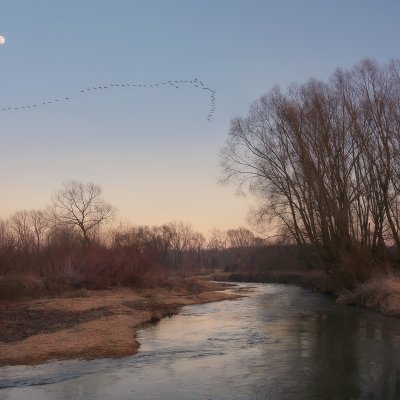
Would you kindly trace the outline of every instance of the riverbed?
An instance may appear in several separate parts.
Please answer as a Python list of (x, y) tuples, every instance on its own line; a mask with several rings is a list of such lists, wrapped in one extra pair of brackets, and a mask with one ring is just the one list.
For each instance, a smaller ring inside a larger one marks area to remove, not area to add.
[(0, 400), (47, 400), (158, 399), (162, 400), (219, 399), (400, 399), (400, 320), (362, 309), (336, 305), (333, 298), (288, 285), (243, 283), (239, 286), (249, 289), (248, 296), (240, 299), (184, 307), (178, 315), (147, 326), (138, 331), (137, 339), (141, 344), (139, 352), (133, 356), (117, 359), (53, 361), (37, 366), (0, 367)]

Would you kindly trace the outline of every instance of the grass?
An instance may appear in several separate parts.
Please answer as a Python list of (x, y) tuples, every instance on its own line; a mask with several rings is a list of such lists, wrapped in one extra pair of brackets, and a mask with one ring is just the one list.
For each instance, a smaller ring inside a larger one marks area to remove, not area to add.
[(372, 275), (369, 279), (364, 282), (357, 283), (351, 290), (342, 290), (337, 299), (337, 303), (345, 305), (357, 305), (371, 309), (375, 309), (388, 316), (400, 316), (400, 275), (398, 272), (388, 269), (389, 270), (379, 272)]
[(32, 297), (40, 297), (46, 290), (46, 286), (44, 280), (37, 276), (32, 274), (16, 274), (14, 275), (8, 275), (0, 276), (0, 300), (14, 300), (19, 298)]

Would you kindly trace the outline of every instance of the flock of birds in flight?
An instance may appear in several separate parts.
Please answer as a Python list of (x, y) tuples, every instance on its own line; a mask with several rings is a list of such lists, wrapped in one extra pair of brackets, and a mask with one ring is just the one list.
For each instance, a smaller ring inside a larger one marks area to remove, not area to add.
[[(207, 121), (210, 123), (215, 111), (215, 95), (216, 91), (208, 87), (201, 81), (196, 78), (192, 80), (182, 80), (178, 81), (176, 80), (172, 81), (172, 80), (167, 81), (158, 83), (144, 84), (133, 84), (127, 83), (121, 84), (113, 83), (108, 85), (96, 86), (91, 87), (80, 90), (81, 94), (85, 93), (92, 92), (99, 90), (105, 90), (116, 87), (148, 87), (171, 86), (178, 89), (183, 85), (190, 85), (196, 88), (208, 91), (210, 95), (210, 111), (207, 117)], [(0, 111), (13, 111), (27, 109), (35, 109), (56, 103), (68, 101), (72, 98), (68, 97), (63, 97), (48, 101), (42, 101), (35, 104), (32, 104), (20, 106), (16, 106), (0, 107)]]

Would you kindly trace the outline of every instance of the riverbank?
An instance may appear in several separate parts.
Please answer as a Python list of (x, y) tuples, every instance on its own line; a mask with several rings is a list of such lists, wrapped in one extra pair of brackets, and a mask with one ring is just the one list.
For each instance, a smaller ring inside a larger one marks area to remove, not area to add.
[(351, 290), (342, 290), (339, 294), (336, 300), (338, 304), (359, 306), (378, 311), (385, 315), (389, 316), (400, 317), (400, 277), (398, 273), (388, 270), (388, 271), (378, 273), (368, 280), (364, 282), (357, 283)]
[(338, 285), (326, 272), (317, 270), (312, 271), (296, 270), (269, 270), (262, 273), (222, 273), (218, 272), (209, 278), (217, 281), (242, 282), (274, 283), (287, 284), (292, 284), (300, 286), (310, 290), (327, 294), (336, 294), (340, 291), (340, 287)]
[(136, 330), (148, 322), (154, 322), (160, 319), (177, 313), (182, 306), (237, 298), (244, 295), (234, 291), (230, 285), (205, 281), (204, 279), (170, 279), (170, 286), (142, 289), (116, 288), (98, 291), (89, 290), (70, 293), (68, 298), (64, 297), (4, 302), (0, 303), (0, 366), (41, 363), (53, 359), (58, 359), (119, 357), (135, 354), (140, 345), (136, 340)]
[(243, 282), (254, 282), (271, 283), (294, 284), (316, 292), (332, 295), (336, 298), (336, 302), (341, 305), (355, 306), (377, 311), (387, 316), (400, 317), (400, 274), (389, 269), (375, 273), (367, 281), (355, 283), (350, 289), (344, 288), (327, 273), (320, 270), (309, 271), (303, 270), (296, 271), (274, 270), (263, 272), (263, 274), (233, 273), (216, 274), (213, 279), (217, 280)]

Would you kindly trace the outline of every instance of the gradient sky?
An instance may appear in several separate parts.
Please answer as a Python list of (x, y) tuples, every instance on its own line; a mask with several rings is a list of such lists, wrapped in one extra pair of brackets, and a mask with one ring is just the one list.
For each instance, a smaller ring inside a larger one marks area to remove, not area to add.
[[(176, 220), (185, 220), (204, 233), (213, 228), (224, 229), (246, 225), (247, 211), (252, 199), (236, 197), (234, 186), (221, 186), (216, 182), (220, 174), (218, 153), (227, 136), (231, 117), (246, 114), (250, 103), (276, 84), (285, 87), (292, 82), (302, 82), (311, 77), (327, 79), (337, 67), (349, 68), (363, 58), (370, 57), (384, 63), (400, 56), (400, 1), (307, 1), (183, 0), (179, 1), (29, 0), (2, 0), (0, 11), (0, 33), (8, 41), (0, 47), (0, 107), (35, 103), (60, 97), (71, 97), (69, 102), (54, 104), (34, 110), (0, 112), (0, 182), (1, 186), (0, 217), (6, 217), (17, 210), (46, 207), (54, 190), (65, 180), (73, 179), (101, 184), (105, 198), (116, 207), (121, 219), (137, 224), (160, 224)], [(113, 83), (148, 83), (169, 80), (188, 80), (196, 77), (217, 91), (215, 116), (211, 123), (206, 120), (210, 105), (209, 94), (193, 87), (121, 88), (82, 95), (81, 88)]]

